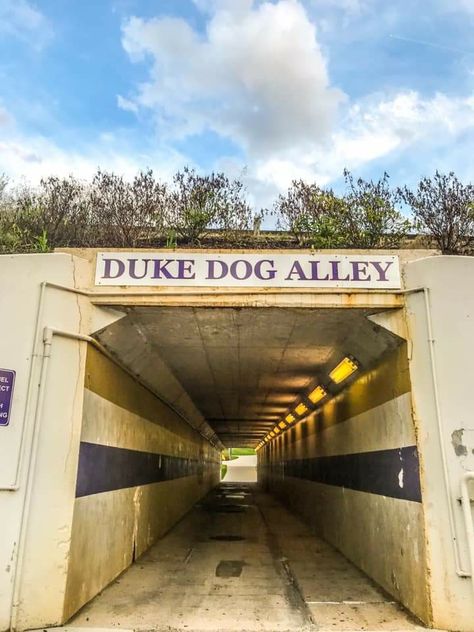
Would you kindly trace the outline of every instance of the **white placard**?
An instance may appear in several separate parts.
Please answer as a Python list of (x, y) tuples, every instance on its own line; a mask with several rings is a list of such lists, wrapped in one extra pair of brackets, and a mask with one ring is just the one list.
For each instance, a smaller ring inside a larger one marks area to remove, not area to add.
[(152, 252), (106, 252), (97, 254), (96, 275), (95, 285), (106, 286), (168, 286), (225, 287), (339, 288), (400, 289), (400, 272), (398, 256), (378, 254), (283, 254), (229, 254), (166, 252)]

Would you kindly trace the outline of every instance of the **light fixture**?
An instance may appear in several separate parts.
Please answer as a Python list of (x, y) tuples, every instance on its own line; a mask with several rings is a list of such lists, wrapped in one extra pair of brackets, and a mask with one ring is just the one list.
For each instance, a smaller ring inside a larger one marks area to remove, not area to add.
[(276, 434), (279, 434), (280, 433), (280, 429), (277, 427), (279, 426), (275, 426), (273, 430)]
[(295, 420), (295, 419), (294, 415), (290, 414), (289, 414), (285, 417), (285, 421), (289, 424), (293, 423)]
[(321, 386), (318, 386), (315, 388), (309, 393), (308, 398), (313, 404), (316, 404), (324, 398), (327, 394), (326, 390)]
[(278, 425), (281, 429), (285, 429), (287, 426), (287, 425), (284, 421), (280, 421)]
[(264, 441), (266, 442), (270, 441), (269, 440), (268, 436), (264, 438)]
[(275, 437), (275, 433), (272, 431), (268, 434), (270, 434), (270, 437), (274, 438)]
[(308, 411), (308, 407), (302, 402), (296, 406), (295, 411), (299, 416), (305, 415), (304, 414)]
[(345, 380), (357, 370), (359, 366), (356, 360), (351, 357), (347, 356), (328, 374), (332, 381), (338, 384)]

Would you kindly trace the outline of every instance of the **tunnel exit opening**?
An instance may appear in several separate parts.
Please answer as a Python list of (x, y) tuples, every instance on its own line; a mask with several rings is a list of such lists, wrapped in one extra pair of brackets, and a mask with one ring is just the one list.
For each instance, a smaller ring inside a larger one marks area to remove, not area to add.
[(232, 483), (257, 483), (257, 453), (254, 448), (244, 447), (230, 447), (223, 450), (221, 454), (222, 463), (221, 468), (221, 482)]

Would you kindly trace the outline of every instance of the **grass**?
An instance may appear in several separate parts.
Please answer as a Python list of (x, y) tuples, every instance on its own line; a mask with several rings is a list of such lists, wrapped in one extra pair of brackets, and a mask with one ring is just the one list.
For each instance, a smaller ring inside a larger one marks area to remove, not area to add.
[(235, 456), (242, 456), (255, 455), (255, 450), (251, 448), (232, 448), (232, 455)]
[(242, 447), (243, 448), (232, 448), (232, 455), (233, 456), (229, 457), (229, 449), (225, 449), (222, 453), (222, 460), (233, 460), (241, 456), (245, 456), (254, 455), (256, 454), (255, 449)]

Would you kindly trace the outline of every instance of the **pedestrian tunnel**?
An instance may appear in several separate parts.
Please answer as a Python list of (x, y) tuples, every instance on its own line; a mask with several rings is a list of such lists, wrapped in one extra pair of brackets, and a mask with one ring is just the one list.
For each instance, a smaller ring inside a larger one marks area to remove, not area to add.
[[(185, 539), (184, 516), (197, 515), (197, 542), (215, 523), (200, 515), (219, 491), (222, 450), (233, 446), (257, 449), (258, 484), (244, 492), (255, 495), (260, 512), (281, 521), (278, 547), (289, 546), (281, 527), (319, 539), (318, 551), (334, 551), (294, 580), (299, 586), (319, 567), (318, 588), (309, 602), (303, 589), (299, 594), (302, 604), (344, 604), (344, 592), (330, 600), (328, 586), (353, 572), (428, 626), (469, 631), (474, 619), (472, 513), (474, 454), (472, 375), (474, 291), (463, 281), (474, 273), (474, 261), (468, 258), (428, 256), (417, 251), (399, 252), (402, 283), (396, 288), (344, 286), (342, 275), (334, 288), (229, 286), (181, 287), (174, 277), (163, 287), (144, 283), (103, 287), (94, 277), (97, 252), (85, 251), (65, 254), (1, 257), (0, 289), (9, 302), (0, 317), (6, 335), (1, 344), (4, 380), (15, 378), (13, 399), (9, 401), (8, 425), (0, 426), (0, 448), (3, 461), (0, 500), (6, 533), (1, 551), (0, 630), (19, 630), (64, 624), (152, 549), (163, 560), (176, 528)], [(262, 553), (246, 552), (241, 545), (235, 563), (252, 566)], [(185, 591), (197, 591), (190, 569)], [(109, 277), (121, 270), (107, 259)], [(360, 281), (366, 269), (359, 262), (354, 269)], [(266, 520), (270, 550), (275, 535)], [(178, 572), (173, 561), (167, 572)]]

